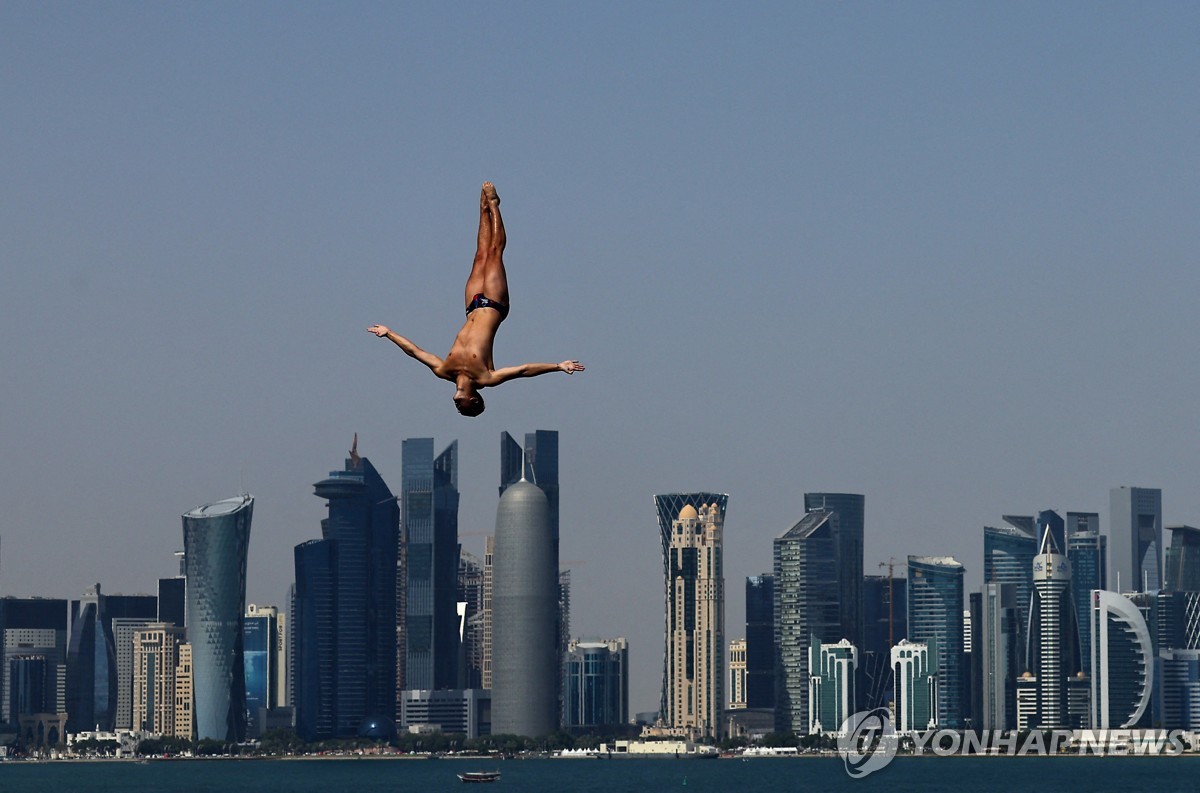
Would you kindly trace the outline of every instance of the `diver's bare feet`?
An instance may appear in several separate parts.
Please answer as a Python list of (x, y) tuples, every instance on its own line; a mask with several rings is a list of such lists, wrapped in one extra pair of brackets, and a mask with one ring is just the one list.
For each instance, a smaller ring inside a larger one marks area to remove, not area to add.
[(482, 188), (482, 201), (491, 202), (498, 206), (501, 203), (494, 185), (490, 182), (484, 182)]

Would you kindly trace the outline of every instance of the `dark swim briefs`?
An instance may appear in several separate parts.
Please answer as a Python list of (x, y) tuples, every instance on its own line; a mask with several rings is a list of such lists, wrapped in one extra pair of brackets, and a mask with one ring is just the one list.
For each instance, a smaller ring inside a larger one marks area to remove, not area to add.
[(498, 302), (498, 301), (485, 297), (482, 293), (477, 293), (466, 308), (466, 314), (469, 315), (474, 310), (478, 308), (491, 308), (499, 311), (502, 322), (507, 316), (509, 311), (509, 307)]

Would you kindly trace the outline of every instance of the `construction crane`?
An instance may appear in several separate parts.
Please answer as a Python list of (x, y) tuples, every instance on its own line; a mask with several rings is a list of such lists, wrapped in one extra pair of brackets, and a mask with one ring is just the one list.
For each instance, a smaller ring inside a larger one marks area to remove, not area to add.
[(888, 561), (879, 563), (878, 568), (887, 568), (888, 574), (889, 639), (888, 648), (894, 647), (894, 595), (893, 591), (894, 569), (895, 560), (894, 557), (889, 557)]

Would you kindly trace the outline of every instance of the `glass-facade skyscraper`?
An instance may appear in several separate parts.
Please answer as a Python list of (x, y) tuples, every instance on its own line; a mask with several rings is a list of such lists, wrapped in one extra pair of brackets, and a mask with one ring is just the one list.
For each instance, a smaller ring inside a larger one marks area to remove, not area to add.
[(457, 601), (459, 552), (458, 545), (458, 448), (456, 440), (435, 457), (433, 438), (415, 438), (402, 441), (402, 469), (401, 520), (402, 524), (404, 585), (406, 591), (403, 639), (405, 658), (404, 689), (433, 690), (457, 688), (458, 683), (459, 633)]
[(304, 741), (354, 737), (365, 719), (393, 719), (396, 703), (396, 630), (397, 554), (400, 510), (393, 495), (368, 458), (359, 456), (354, 447), (343, 471), (332, 471), (329, 477), (313, 485), (315, 495), (328, 501), (328, 517), (322, 520), (322, 539), (303, 543), (295, 548), (296, 586), (293, 626), (295, 677), (296, 732)]
[(1110, 489), (1110, 549), (1112, 572), (1110, 579), (1115, 590), (1123, 592), (1151, 592), (1161, 588), (1163, 580), (1161, 569), (1163, 549), (1162, 496), (1160, 489), (1122, 486)]
[(984, 527), (984, 562), (983, 579), (985, 583), (1000, 583), (1012, 585), (1015, 590), (1014, 599), (1018, 610), (1017, 621), (1021, 646), (1025, 645), (1028, 627), (1029, 611), (1033, 588), (1032, 564), (1038, 548), (1033, 516), (1005, 516), (1006, 527)]
[(569, 643), (564, 665), (564, 709), (562, 725), (564, 729), (609, 727), (626, 724), (628, 720), (628, 643), (623, 637), (611, 640), (573, 641)]
[(770, 573), (747, 577), (745, 596), (746, 622), (746, 686), (745, 690), (746, 708), (767, 709), (774, 707), (774, 577)]
[(777, 732), (806, 733), (808, 728), (810, 685), (809, 650), (812, 640), (832, 644), (842, 640), (842, 613), (839, 603), (837, 540), (838, 512), (819, 510), (808, 511), (799, 522), (774, 540), (773, 553), (775, 588), (774, 618), (775, 672), (775, 723)]
[(862, 648), (863, 636), (864, 537), (865, 499), (861, 494), (812, 492), (803, 494), (805, 511), (823, 510), (837, 512), (835, 547), (837, 557), (838, 597), (841, 627), (839, 639), (846, 638), (857, 648)]
[(1108, 589), (1107, 578), (1107, 538), (1099, 532), (1099, 516), (1095, 513), (1077, 513), (1067, 512), (1068, 539), (1067, 554), (1071, 569), (1071, 581), (1072, 597), (1076, 611), (1076, 621), (1079, 631), (1079, 645), (1082, 655), (1083, 670), (1091, 675), (1090, 633), (1091, 591), (1098, 589)]
[(253, 508), (253, 496), (242, 495), (196, 508), (182, 516), (184, 545), (187, 561), (187, 638), (192, 647), (192, 665), (196, 738), (241, 742), (245, 737), (245, 686), (243, 662), (243, 617), (245, 606), (247, 556)]
[(1166, 550), (1166, 575), (1163, 590), (1169, 592), (1200, 592), (1200, 529), (1186, 525), (1168, 527), (1171, 537), (1171, 544)]
[(910, 642), (929, 644), (931, 652), (936, 645), (936, 665), (930, 660), (937, 677), (937, 718), (939, 727), (963, 729), (964, 698), (966, 673), (963, 641), (963, 586), (964, 566), (952, 557), (928, 557), (908, 556), (908, 633)]

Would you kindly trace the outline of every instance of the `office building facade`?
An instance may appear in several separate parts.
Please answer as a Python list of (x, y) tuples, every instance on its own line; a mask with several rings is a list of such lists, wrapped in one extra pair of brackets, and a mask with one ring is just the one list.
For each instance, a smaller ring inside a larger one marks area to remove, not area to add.
[(769, 709), (774, 707), (774, 658), (774, 577), (770, 573), (747, 577), (745, 591), (746, 629), (746, 673), (745, 696), (746, 708)]
[(840, 638), (846, 638), (856, 647), (861, 647), (863, 640), (863, 610), (865, 497), (858, 493), (804, 493), (805, 512), (830, 511), (837, 513), (835, 544), (837, 570), (840, 629)]
[(891, 661), (895, 683), (895, 729), (898, 735), (909, 735), (941, 726), (938, 715), (937, 640), (933, 638), (926, 642), (912, 642), (902, 639), (891, 651)]
[(200, 737), (239, 742), (245, 738), (245, 693), (242, 644), (248, 549), (253, 507), (253, 496), (243, 495), (196, 508), (182, 516), (184, 545), (187, 562), (187, 640), (191, 644), (196, 734)]
[(809, 720), (808, 733), (830, 733), (842, 735), (842, 726), (846, 719), (856, 711), (856, 699), (855, 686), (858, 657), (857, 649), (848, 640), (844, 639), (835, 644), (827, 644), (812, 638), (809, 649), (810, 688), (809, 697)]
[(357, 454), (357, 437), (343, 468), (314, 485), (314, 495), (327, 501), (328, 516), (321, 521), (322, 539), (305, 542), (295, 548), (296, 574), (294, 616), (292, 623), (295, 680), (294, 701), (297, 734), (306, 741), (355, 737), (364, 721), (394, 718), (397, 700), (397, 555), (400, 515), (396, 499), (369, 459)]
[(1143, 726), (1149, 713), (1154, 685), (1155, 654), (1149, 627), (1139, 607), (1124, 595), (1097, 589), (1093, 594), (1091, 648), (1093, 675), (1091, 681), (1091, 729), (1123, 729)]
[(1091, 591), (1098, 589), (1107, 589), (1107, 538), (1098, 531), (1099, 517), (1094, 513), (1068, 513), (1068, 541), (1067, 554), (1071, 570), (1071, 589), (1076, 611), (1076, 623), (1079, 629), (1079, 644), (1082, 654), (1082, 664), (1086, 673), (1091, 675), (1090, 634)]
[(717, 503), (709, 503), (696, 508), (689, 504), (682, 507), (672, 525), (668, 551), (669, 581), (667, 651), (668, 665), (666, 709), (663, 720), (667, 726), (684, 732), (694, 739), (723, 737), (725, 665), (723, 563), (723, 511)]
[(459, 626), (457, 616), (458, 560), (458, 445), (454, 441), (435, 457), (433, 438), (413, 438), (402, 441), (402, 478), (401, 511), (404, 589), (403, 645), (405, 654), (403, 687), (415, 689), (452, 689), (458, 687)]
[(1171, 544), (1166, 550), (1166, 572), (1163, 590), (1167, 592), (1200, 592), (1200, 529), (1186, 525), (1168, 526), (1171, 538)]
[(716, 512), (714, 520), (723, 526), (729, 495), (709, 492), (655, 494), (654, 501), (662, 550), (664, 591), (664, 639), (662, 685), (660, 697), (660, 717), (665, 723), (670, 723), (668, 699), (671, 691), (672, 657), (671, 652), (672, 616), (678, 609), (676, 589), (674, 585), (672, 542), (676, 520), (686, 506), (697, 512), (702, 507), (715, 507)]
[(911, 641), (928, 645), (931, 653), (936, 647), (935, 664), (937, 683), (936, 718), (940, 727), (959, 729), (964, 727), (966, 675), (963, 641), (963, 565), (951, 557), (928, 557), (908, 556), (908, 634)]
[(838, 512), (813, 510), (773, 541), (775, 675), (775, 713), (776, 731), (804, 734), (808, 728), (810, 683), (809, 646), (814, 639), (831, 644), (841, 640), (842, 620), (837, 560)]
[(1161, 570), (1163, 547), (1162, 498), (1161, 489), (1122, 486), (1110, 489), (1110, 525), (1109, 538), (1112, 569), (1110, 579), (1115, 590), (1122, 592), (1151, 592), (1161, 588), (1163, 580)]
[(569, 642), (564, 661), (564, 697), (563, 728), (567, 730), (621, 727), (629, 722), (628, 701), (628, 642), (623, 636), (613, 639), (589, 640), (576, 639)]

